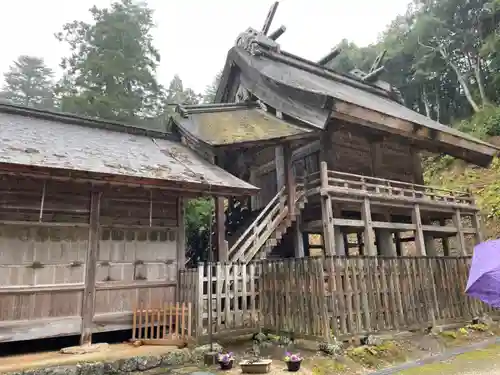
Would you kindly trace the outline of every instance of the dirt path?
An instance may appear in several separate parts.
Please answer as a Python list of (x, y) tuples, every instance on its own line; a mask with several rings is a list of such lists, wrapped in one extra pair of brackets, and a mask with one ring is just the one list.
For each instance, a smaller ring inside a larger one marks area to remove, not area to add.
[(456, 375), (481, 375), (500, 374), (500, 345), (498, 344), (486, 348), (462, 354), (450, 359), (440, 362), (426, 365), (398, 372), (398, 374), (405, 375), (431, 374)]

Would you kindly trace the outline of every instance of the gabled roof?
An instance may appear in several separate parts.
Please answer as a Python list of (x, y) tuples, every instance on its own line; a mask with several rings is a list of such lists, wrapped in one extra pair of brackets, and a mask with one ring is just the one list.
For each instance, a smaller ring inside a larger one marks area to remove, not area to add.
[(245, 103), (215, 104), (206, 104), (191, 106), (178, 106), (176, 112), (172, 119), (177, 126), (185, 133), (210, 146), (243, 145), (248, 145), (254, 142), (262, 142), (289, 139), (306, 136), (314, 132), (314, 128), (290, 123), (262, 110), (255, 101)]
[(273, 40), (259, 32), (250, 29), (238, 38), (237, 45), (229, 51), (226, 63), (216, 97), (216, 101), (225, 101), (232, 79), (238, 77), (239, 82), (254, 96), (265, 103), (290, 116), (319, 129), (324, 129), (330, 118), (338, 118), (360, 126), (368, 127), (408, 138), (419, 147), (435, 152), (443, 152), (485, 167), (500, 150), (496, 147), (450, 127), (439, 123), (404, 106), (398, 99), (397, 90), (382, 88), (379, 84), (351, 75), (340, 74), (320, 65), (281, 50), (280, 46)]
[(103, 121), (72, 115), (32, 109), (0, 103), (0, 169), (7, 169), (13, 165), (43, 168), (52, 170), (86, 172), (97, 180), (106, 176), (127, 177), (126, 181), (141, 184), (196, 192), (226, 195), (234, 195), (256, 193), (258, 189), (205, 160), (200, 157), (169, 134), (155, 131), (151, 131), (108, 121)]

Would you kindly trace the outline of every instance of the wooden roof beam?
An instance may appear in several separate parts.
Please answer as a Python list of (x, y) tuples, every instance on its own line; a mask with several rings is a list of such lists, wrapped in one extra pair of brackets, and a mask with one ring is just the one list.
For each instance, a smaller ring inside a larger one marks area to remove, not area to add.
[(275, 41), (282, 35), (283, 35), (286, 30), (286, 27), (283, 25), (276, 30), (270, 34), (269, 35), (268, 37), (273, 40)]
[(328, 64), (329, 63), (338, 56), (341, 52), (341, 48), (338, 46), (336, 46), (326, 55), (318, 61), (318, 64), (323, 66)]
[(384, 66), (381, 66), (376, 69), (363, 76), (362, 81), (367, 82), (373, 82), (377, 81), (381, 74), (384, 72), (385, 68)]
[(276, 1), (271, 7), (269, 11), (262, 29), (262, 33), (265, 35), (267, 35), (269, 31), (271, 25), (276, 13), (277, 9), (279, 5), (279, 1)]

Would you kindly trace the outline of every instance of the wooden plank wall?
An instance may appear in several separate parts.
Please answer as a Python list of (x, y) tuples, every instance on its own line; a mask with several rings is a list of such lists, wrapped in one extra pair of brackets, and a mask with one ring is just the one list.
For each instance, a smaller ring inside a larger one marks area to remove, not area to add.
[[(90, 329), (102, 331), (129, 328), (132, 322), (132, 311), (140, 303), (151, 306), (174, 302), (177, 277), (176, 249), (178, 236), (178, 199), (163, 192), (128, 188), (107, 188), (94, 195), (100, 199), (97, 242), (99, 250), (94, 273), (88, 273), (89, 229), (91, 186), (87, 184), (36, 180), (22, 177), (2, 176), (0, 183), (0, 342), (14, 341), (62, 335), (80, 334), (82, 318), (87, 314), (82, 308), (82, 302), (92, 310), (89, 314)], [(88, 289), (96, 297), (87, 302), (83, 300), (86, 278), (90, 275), (95, 279), (95, 287)]]
[[(330, 170), (389, 179), (407, 182), (422, 182), (414, 180), (415, 176), (421, 174), (421, 169), (416, 170), (414, 158), (410, 145), (403, 143), (392, 137), (371, 138), (368, 134), (353, 130), (351, 125), (338, 126), (330, 132), (331, 151), (329, 155), (325, 155), (329, 165)], [(263, 208), (276, 193), (276, 176), (274, 164), (274, 147), (269, 147), (256, 153), (254, 166), (255, 174), (255, 183), (260, 189), (257, 208)], [(319, 171), (319, 142), (315, 141), (316, 147), (304, 146), (294, 149), (293, 163), (295, 174), (300, 176), (312, 174)], [(302, 148), (307, 152), (301, 152)]]

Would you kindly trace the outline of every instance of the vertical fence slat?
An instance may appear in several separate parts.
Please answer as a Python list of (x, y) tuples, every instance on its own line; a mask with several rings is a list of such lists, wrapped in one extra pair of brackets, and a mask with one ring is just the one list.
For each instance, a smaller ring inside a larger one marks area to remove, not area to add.
[[(470, 257), (402, 257), (392, 258), (370, 257), (336, 257), (290, 259), (273, 261), (265, 260), (249, 264), (213, 263), (214, 274), (210, 278), (209, 265), (200, 264), (197, 269), (184, 270), (179, 273), (179, 295), (181, 306), (171, 307), (176, 311), (166, 311), (166, 305), (161, 312), (148, 306), (140, 306), (134, 313), (133, 337), (139, 338), (161, 337), (161, 326), (165, 337), (166, 315), (170, 321), (168, 326), (179, 337), (190, 336), (193, 328), (197, 338), (207, 335), (209, 324), (214, 324), (214, 335), (247, 330), (252, 328), (261, 327), (279, 332), (293, 332), (296, 337), (305, 336), (329, 340), (331, 333), (343, 338), (393, 329), (410, 329), (448, 322), (468, 319), (490, 309), (465, 295), (464, 291), (470, 264)], [(213, 286), (213, 322), (208, 322), (208, 290)]]

